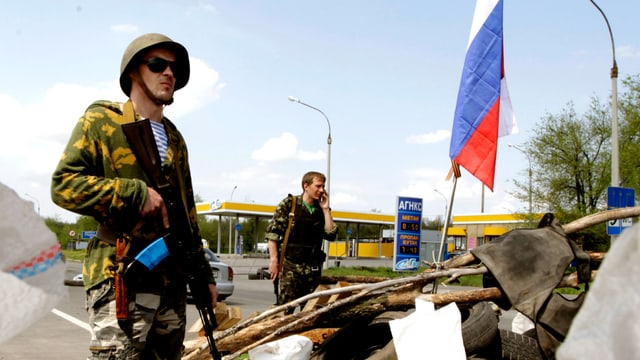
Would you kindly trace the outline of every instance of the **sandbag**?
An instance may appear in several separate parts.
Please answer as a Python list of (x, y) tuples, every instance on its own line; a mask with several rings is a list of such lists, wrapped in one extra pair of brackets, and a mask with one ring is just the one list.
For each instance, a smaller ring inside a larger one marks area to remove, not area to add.
[(622, 233), (613, 243), (599, 269), (598, 274), (585, 298), (582, 306), (573, 320), (567, 336), (556, 352), (556, 358), (560, 360), (596, 359), (600, 360), (633, 358), (640, 353), (640, 285), (640, 225), (636, 224)]
[(44, 221), (34, 210), (32, 204), (20, 198), (12, 189), (0, 183), (0, 250), (0, 315), (0, 344), (23, 331), (49, 312), (62, 299), (68, 294), (64, 284), (64, 273), (65, 269), (60, 244), (55, 236), (46, 225)]
[(461, 329), (461, 315), (456, 303), (451, 303), (437, 310), (432, 303), (416, 297), (416, 311), (403, 318), (389, 321), (394, 345), (398, 360), (418, 359), (425, 358), (425, 353), (431, 359), (464, 360), (466, 356)]

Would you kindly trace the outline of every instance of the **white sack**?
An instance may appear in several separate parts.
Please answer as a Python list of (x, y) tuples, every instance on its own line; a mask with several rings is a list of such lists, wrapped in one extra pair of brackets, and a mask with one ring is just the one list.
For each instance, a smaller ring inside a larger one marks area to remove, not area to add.
[(630, 357), (637, 357), (640, 351), (640, 224), (637, 224), (623, 232), (613, 244), (606, 256), (591, 287), (587, 293), (583, 304), (573, 321), (566, 339), (556, 352), (556, 356), (558, 360), (581, 359), (626, 359)]
[(0, 343), (4, 342), (27, 328), (49, 312), (67, 293), (64, 283), (64, 275), (65, 267), (62, 258), (61, 247), (55, 236), (49, 229), (42, 218), (35, 212), (31, 203), (23, 200), (11, 189), (0, 183), (0, 312)]
[(291, 336), (274, 341), (258, 346), (248, 352), (250, 360), (309, 360), (312, 351), (313, 343), (309, 338), (299, 335), (293, 335)]
[(438, 359), (465, 360), (466, 356), (461, 329), (461, 315), (456, 303), (451, 303), (437, 310), (436, 311), (433, 303), (417, 298), (415, 311), (404, 318), (389, 321), (389, 323), (398, 360), (417, 359)]

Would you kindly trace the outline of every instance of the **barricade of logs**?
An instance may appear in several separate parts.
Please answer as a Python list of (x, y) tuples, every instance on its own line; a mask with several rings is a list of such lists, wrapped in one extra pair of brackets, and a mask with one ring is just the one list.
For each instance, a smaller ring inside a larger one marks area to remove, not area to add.
[[(351, 277), (336, 278), (337, 286), (320, 290), (286, 304), (253, 315), (224, 330), (216, 331), (214, 338), (219, 349), (224, 355), (223, 360), (234, 359), (259, 345), (295, 334), (312, 333), (317, 329), (326, 329), (330, 333), (355, 320), (370, 319), (386, 311), (405, 311), (414, 307), (415, 299), (420, 297), (437, 305), (445, 305), (452, 302), (461, 303), (470, 303), (495, 300), (505, 296), (499, 288), (494, 287), (444, 293), (431, 294), (430, 288), (442, 278), (447, 278), (444, 284), (453, 281), (461, 276), (483, 274), (487, 272), (487, 268), (481, 265), (470, 252), (442, 263), (438, 270), (430, 269), (417, 275), (394, 279)], [(565, 233), (569, 234), (606, 221), (640, 216), (640, 206), (605, 211), (584, 217), (562, 226)], [(210, 359), (207, 344), (204, 340), (185, 350), (184, 360)], [(578, 287), (578, 280), (575, 273), (564, 277), (558, 287)], [(302, 311), (289, 315), (283, 315), (285, 310), (299, 306), (306, 304)], [(605, 253), (588, 253), (593, 261), (603, 261)], [(597, 271), (592, 271), (591, 278), (595, 278)]]

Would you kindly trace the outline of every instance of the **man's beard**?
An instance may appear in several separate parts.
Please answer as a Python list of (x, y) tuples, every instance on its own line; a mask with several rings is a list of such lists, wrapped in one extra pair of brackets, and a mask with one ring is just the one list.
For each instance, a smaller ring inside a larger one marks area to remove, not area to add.
[(158, 105), (170, 105), (172, 104), (174, 100), (173, 95), (173, 91), (170, 95), (166, 93), (161, 93), (157, 94), (151, 91), (145, 83), (143, 87), (143, 88), (147, 96)]

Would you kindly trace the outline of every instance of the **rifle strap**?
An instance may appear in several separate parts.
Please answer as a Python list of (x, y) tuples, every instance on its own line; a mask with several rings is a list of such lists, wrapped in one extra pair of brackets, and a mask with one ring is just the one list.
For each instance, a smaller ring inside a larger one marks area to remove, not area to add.
[(288, 215), (288, 225), (284, 236), (283, 243), (280, 255), (278, 271), (281, 273), (283, 267), (284, 257), (288, 241), (292, 226), (292, 224), (295, 213), (296, 202), (297, 196), (292, 196), (292, 205), (290, 211)]

